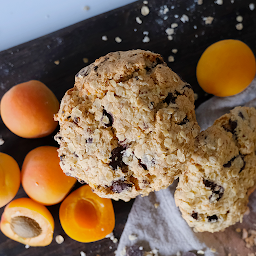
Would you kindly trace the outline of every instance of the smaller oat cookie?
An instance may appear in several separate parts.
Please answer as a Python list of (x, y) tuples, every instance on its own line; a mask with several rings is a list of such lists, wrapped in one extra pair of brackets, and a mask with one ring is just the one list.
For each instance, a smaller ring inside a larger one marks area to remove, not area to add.
[(186, 170), (180, 177), (175, 196), (176, 205), (180, 208), (183, 217), (187, 222), (195, 231), (200, 232), (206, 231), (215, 232), (223, 230), (227, 227), (241, 220), (247, 209), (248, 197), (249, 192), (255, 184), (256, 180), (256, 159), (255, 155), (256, 145), (255, 141), (256, 137), (256, 111), (254, 108), (242, 107), (237, 107), (229, 113), (216, 120), (214, 124), (206, 130), (200, 133), (196, 140), (196, 149), (190, 161), (187, 165)]
[(55, 137), (60, 145), (59, 154), (61, 161), (60, 165), (65, 173), (88, 183), (99, 196), (111, 198), (116, 200), (121, 199), (127, 201), (139, 195), (148, 195), (149, 192), (167, 188), (180, 173), (185, 163), (189, 159), (194, 149), (194, 138), (199, 134), (199, 127), (196, 121), (194, 107), (194, 93), (190, 86), (179, 78), (166, 64), (160, 55), (148, 51), (138, 50), (110, 53), (100, 58), (77, 74), (74, 88), (67, 91), (61, 102), (60, 109), (56, 117), (60, 125), (60, 131)]

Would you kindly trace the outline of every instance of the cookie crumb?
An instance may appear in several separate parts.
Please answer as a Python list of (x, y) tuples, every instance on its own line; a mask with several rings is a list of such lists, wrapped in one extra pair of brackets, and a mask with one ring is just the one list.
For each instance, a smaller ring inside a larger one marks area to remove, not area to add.
[(236, 230), (237, 233), (240, 233), (241, 231), (240, 227), (239, 229), (238, 227)]
[(64, 241), (64, 240), (63, 236), (59, 235), (58, 234), (55, 238), (55, 240), (58, 244), (62, 244)]
[(203, 4), (203, 0), (198, 0), (197, 3), (198, 5), (202, 5)]
[(168, 37), (168, 41), (169, 39), (170, 41), (174, 39), (173, 38), (170, 34)]
[(214, 248), (210, 248), (210, 251), (214, 253), (216, 252), (216, 249)]
[(88, 58), (83, 58), (83, 62), (86, 63), (90, 62), (89, 61)]
[(27, 243), (25, 246), (25, 249), (28, 249), (30, 247)]
[(3, 145), (5, 141), (1, 138), (0, 139), (0, 145)]
[(248, 237), (248, 233), (246, 229), (244, 227), (243, 229), (242, 232), (243, 230), (242, 235), (242, 239), (246, 239)]
[(165, 31), (167, 35), (171, 35), (174, 34), (174, 29), (172, 28), (167, 28)]
[(105, 238), (110, 238), (110, 241), (111, 239), (113, 243), (117, 243), (118, 241), (118, 239), (114, 237), (114, 236), (113, 232), (105, 236)]
[(136, 17), (136, 21), (138, 24), (142, 24), (142, 19), (141, 21), (140, 17)]
[(149, 32), (148, 31), (144, 31), (143, 34), (145, 35), (149, 35)]
[(156, 209), (158, 208), (160, 204), (159, 203), (155, 203), (154, 206)]
[(215, 3), (219, 5), (222, 5), (223, 4), (223, 0), (216, 0)]
[(175, 13), (174, 17), (177, 18), (180, 16), (176, 14)]
[(129, 234), (129, 240), (132, 241), (136, 240), (138, 238), (137, 235), (135, 235), (131, 234), (130, 236)]
[(150, 40), (151, 39), (147, 36), (145, 36), (142, 41), (144, 43), (148, 43)]
[(213, 17), (209, 16), (208, 17), (204, 17), (203, 20), (204, 20), (206, 25), (208, 24), (212, 24), (212, 23), (214, 19)]
[(249, 215), (250, 213), (250, 208), (248, 206), (244, 214), (245, 215)]
[(148, 1), (143, 1), (143, 2), (145, 5), (148, 4)]
[(141, 246), (140, 245), (139, 250), (143, 250), (143, 246)]
[(168, 62), (174, 62), (174, 57), (170, 55), (168, 58)]
[(177, 28), (178, 26), (178, 24), (176, 23), (172, 23), (171, 26), (171, 28)]
[(179, 251), (177, 251), (176, 256), (181, 256), (181, 252)]
[(148, 15), (150, 11), (148, 7), (149, 6), (142, 6), (141, 10), (141, 14), (144, 16), (147, 16)]
[(55, 63), (53, 64), (59, 65), (61, 63), (59, 62), (61, 61), (57, 60), (53, 62)]
[(239, 16), (236, 17), (237, 22), (241, 22), (240, 23), (243, 21), (243, 17), (239, 15)]
[(197, 254), (204, 255), (206, 253), (204, 251), (200, 250), (199, 251), (198, 249)]
[(112, 246), (109, 246), (110, 251), (112, 248)]
[(90, 8), (89, 6), (85, 6), (84, 5), (83, 10), (87, 11), (91, 9)]
[(105, 41), (109, 40), (108, 39), (106, 35), (104, 35), (103, 37), (102, 35), (102, 40)]
[(197, 100), (198, 98), (198, 94), (196, 93), (194, 93), (194, 99)]
[(254, 3), (250, 3), (249, 6), (249, 8), (252, 12), (255, 8), (255, 7)]
[(238, 23), (236, 26), (237, 31), (238, 30), (242, 30), (243, 28), (243, 24), (242, 23)]
[(86, 252), (85, 254), (82, 250), (80, 253), (80, 256), (86, 256)]
[(115, 40), (117, 43), (121, 43), (122, 41), (122, 39), (120, 37), (116, 37)]
[(189, 21), (189, 17), (187, 15), (183, 14), (181, 18), (179, 19), (184, 23)]

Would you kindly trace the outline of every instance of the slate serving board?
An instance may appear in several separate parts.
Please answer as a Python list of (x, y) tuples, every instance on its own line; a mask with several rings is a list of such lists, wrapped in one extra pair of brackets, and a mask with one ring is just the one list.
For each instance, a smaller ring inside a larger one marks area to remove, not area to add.
[[(256, 55), (256, 11), (249, 10), (249, 4), (255, 2), (255, 0), (224, 1), (223, 5), (217, 5), (214, 1), (206, 0), (199, 6), (195, 0), (149, 0), (147, 5), (151, 11), (146, 17), (141, 14), (142, 1), (138, 1), (115, 10), (97, 16), (31, 41), (4, 51), (0, 52), (0, 97), (13, 86), (19, 83), (34, 79), (44, 82), (55, 94), (60, 101), (66, 90), (73, 87), (75, 74), (82, 68), (108, 52), (121, 50), (140, 49), (150, 50), (161, 54), (170, 67), (184, 79), (191, 84), (198, 97), (196, 101), (196, 106), (212, 96), (202, 91), (197, 82), (195, 74), (196, 65), (200, 56), (208, 45), (222, 39), (239, 39), (247, 43)], [(64, 243), (60, 245), (53, 241), (49, 246), (41, 248), (33, 248), (25, 249), (25, 246), (6, 238), (0, 231), (0, 255), (14, 255), (18, 256), (33, 255), (80, 255), (80, 251), (84, 251), (89, 256), (104, 255), (108, 256), (113, 255), (117, 247), (110, 239), (105, 239), (92, 243), (84, 244), (75, 241), (66, 236), (60, 225), (58, 217), (59, 204), (54, 206), (48, 207), (54, 217), (56, 226), (54, 236), (61, 234), (65, 239)], [(15, 158), (21, 167), (25, 156), (33, 148), (43, 145), (49, 145), (58, 146), (53, 137), (57, 130), (50, 136), (39, 139), (23, 139), (11, 133), (0, 120), (0, 136), (6, 141), (0, 148), (1, 152), (9, 154)], [(127, 203), (121, 202), (113, 202), (116, 216), (116, 226), (113, 234), (119, 239), (128, 216), (133, 200)], [(214, 235), (215, 247), (220, 248), (220, 255), (225, 255), (229, 252), (236, 252), (236, 248), (232, 248), (231, 240), (238, 243), (238, 237), (228, 237), (224, 233)], [(165, 30), (170, 27), (173, 22), (178, 24), (172, 40), (168, 40)], [(239, 14), (243, 17), (243, 30), (236, 30), (236, 18)], [(206, 25), (203, 17), (213, 16), (214, 20), (211, 24)], [(254, 217), (250, 216), (244, 221), (248, 227), (253, 224)], [(15, 198), (26, 196), (22, 186)], [(180, 19), (184, 13), (190, 20), (184, 23)], [(174, 56), (174, 62), (168, 62), (168, 56)], [(136, 23), (136, 16), (142, 20), (142, 24)], [(142, 42), (148, 33), (149, 42)], [(120, 37), (122, 41), (118, 44), (115, 40), (116, 37)], [(172, 53), (172, 49), (179, 50), (176, 54)], [(102, 40), (102, 36), (107, 36), (107, 41)], [(88, 63), (84, 63), (83, 58), (88, 58)], [(246, 254), (252, 250), (245, 249)], [(57, 66), (54, 61), (60, 61)], [(1, 207), (0, 214), (4, 211)], [(74, 189), (81, 185), (77, 184)], [(232, 236), (236, 235), (233, 231)]]

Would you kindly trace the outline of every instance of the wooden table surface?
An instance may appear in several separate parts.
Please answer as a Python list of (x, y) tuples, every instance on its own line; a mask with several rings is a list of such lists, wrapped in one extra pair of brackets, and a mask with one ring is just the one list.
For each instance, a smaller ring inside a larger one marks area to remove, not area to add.
[[(16, 84), (34, 79), (44, 82), (56, 95), (60, 101), (66, 90), (73, 87), (75, 74), (86, 65), (83, 61), (84, 57), (88, 59), (88, 64), (111, 51), (137, 49), (150, 50), (161, 54), (170, 67), (184, 79), (191, 84), (194, 90), (198, 95), (196, 106), (212, 96), (204, 93), (200, 88), (196, 80), (195, 71), (197, 62), (204, 49), (212, 43), (222, 39), (239, 39), (247, 43), (256, 55), (256, 10), (249, 10), (249, 4), (253, 2), (256, 4), (255, 0), (236, 0), (232, 3), (226, 0), (221, 6), (209, 0), (204, 0), (203, 4), (199, 5), (193, 0), (148, 0), (148, 6), (151, 12), (146, 16), (141, 16), (141, 9), (144, 1), (139, 1), (101, 15), (92, 18), (13, 48), (0, 52), (0, 99), (9, 88)], [(117, 247), (110, 239), (104, 239), (96, 242), (85, 244), (77, 242), (66, 236), (60, 225), (58, 217), (59, 204), (54, 206), (48, 207), (54, 217), (56, 226), (54, 236), (61, 234), (65, 239), (64, 243), (60, 245), (53, 241), (48, 247), (25, 249), (25, 246), (6, 238), (0, 231), (0, 255), (14, 255), (18, 256), (33, 255), (80, 255), (80, 251), (84, 251), (89, 256), (104, 255), (108, 256), (113, 255)], [(53, 137), (57, 130), (50, 136), (38, 139), (23, 139), (11, 133), (0, 120), (0, 136), (6, 141), (0, 148), (1, 152), (7, 153), (14, 157), (21, 167), (25, 156), (33, 148), (43, 145), (53, 145), (58, 146)], [(119, 240), (133, 202), (133, 200), (127, 203), (121, 201), (113, 202), (116, 216), (116, 225), (113, 233)], [(216, 246), (222, 247), (223, 256), (232, 249), (227, 236), (223, 233), (212, 236)], [(173, 23), (179, 24), (173, 36), (173, 40), (168, 40), (165, 30)], [(243, 30), (236, 30), (236, 18), (239, 14), (243, 17)], [(251, 227), (256, 216), (249, 215), (245, 221), (246, 226)], [(203, 17), (213, 16), (213, 24), (205, 24)], [(179, 20), (183, 13), (189, 17), (189, 21), (184, 23)], [(27, 196), (21, 186), (16, 198)], [(149, 42), (142, 41), (148, 31)], [(174, 56), (174, 62), (167, 62), (170, 55)], [(142, 20), (142, 24), (136, 23), (136, 16)], [(121, 44), (115, 41), (116, 36), (122, 39)], [(171, 53), (173, 48), (179, 51), (175, 54)], [(107, 36), (107, 41), (102, 40), (102, 36)], [(54, 64), (58, 59), (59, 65)], [(1, 207), (0, 214), (4, 211)], [(237, 240), (231, 237), (233, 241)]]

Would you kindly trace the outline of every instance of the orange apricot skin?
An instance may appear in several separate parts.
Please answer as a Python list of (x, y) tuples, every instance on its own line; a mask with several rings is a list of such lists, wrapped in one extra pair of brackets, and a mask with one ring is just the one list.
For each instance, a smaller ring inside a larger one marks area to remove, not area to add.
[(230, 96), (234, 95), (242, 91), (251, 83), (255, 76), (256, 68), (255, 56), (249, 47), (244, 43), (239, 40), (228, 39), (219, 41), (209, 46), (204, 52), (200, 58), (196, 70), (196, 74), (198, 82), (202, 89), (208, 93), (221, 97)]
[(113, 231), (115, 224), (115, 217), (112, 203), (111, 199), (101, 198), (93, 192), (89, 185), (84, 185), (73, 192), (62, 202), (60, 208), (59, 212), (59, 216), (62, 227), (68, 236), (77, 241), (85, 243), (96, 241), (104, 238)]
[(7, 204), (8, 203), (14, 198), (17, 193), (20, 186), (20, 169), (15, 159), (8, 155), (4, 153), (0, 152), (0, 208)]
[[(36, 202), (29, 198), (20, 198), (14, 200), (8, 204), (5, 208), (1, 218), (1, 224), (0, 226), (2, 233), (11, 239), (21, 243), (26, 244), (32, 246), (45, 246), (50, 244), (52, 240), (53, 236), (54, 226), (54, 220), (51, 214), (48, 209), (44, 206)], [(33, 238), (23, 238), (14, 233), (10, 226), (11, 219), (17, 216), (25, 216), (36, 220), (42, 229), (42, 233), (38, 236)]]
[(21, 137), (28, 138), (38, 138), (46, 136), (50, 134), (54, 131), (57, 126), (57, 122), (54, 119), (54, 114), (58, 112), (59, 107), (59, 103), (56, 97), (50, 89), (46, 85), (39, 81), (35, 80), (30, 80), (32, 81), (25, 82), (12, 87), (11, 89), (6, 92), (2, 98), (0, 105), (2, 119), (7, 128), (17, 135)]
[(61, 202), (71, 189), (76, 182), (75, 178), (66, 176), (60, 167), (58, 155), (56, 147), (50, 146), (42, 146), (34, 149), (29, 152), (26, 156), (22, 165), (21, 178), (22, 185), (25, 191), (29, 197), (38, 202), (44, 205), (53, 205)]

